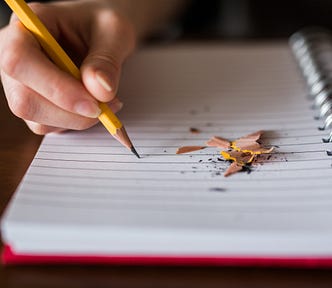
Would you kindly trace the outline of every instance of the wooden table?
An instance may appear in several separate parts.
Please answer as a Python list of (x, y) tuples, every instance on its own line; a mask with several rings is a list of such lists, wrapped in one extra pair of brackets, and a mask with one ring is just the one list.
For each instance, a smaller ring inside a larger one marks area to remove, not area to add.
[[(33, 288), (44, 287), (54, 287), (58, 288), (65, 287), (75, 288), (94, 287), (159, 287), (202, 287), (206, 288), (213, 287), (270, 287), (289, 287), (293, 288), (300, 287), (332, 287), (332, 270), (314, 270), (270, 268), (258, 268), (206, 267), (168, 267), (128, 266), (83, 266), (64, 265), (60, 266), (42, 266), (0, 267), (0, 288), (17, 287)], [(42, 138), (31, 133), (26, 127), (23, 121), (13, 116), (9, 111), (3, 92), (1, 90), (0, 95), (0, 210), (1, 214), (24, 174), (35, 153)]]

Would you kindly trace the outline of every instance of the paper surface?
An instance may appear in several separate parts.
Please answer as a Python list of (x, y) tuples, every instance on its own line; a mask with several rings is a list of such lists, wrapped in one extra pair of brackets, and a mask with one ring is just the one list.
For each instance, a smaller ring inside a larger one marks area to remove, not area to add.
[[(138, 159), (112, 138), (101, 125), (89, 130), (46, 136), (2, 221), (2, 231), (5, 242), (10, 243), (17, 252), (48, 253), (75, 253), (114, 254), (119, 253), (189, 255), (332, 255), (332, 158), (325, 152), (332, 149), (330, 143), (321, 143), (329, 132), (316, 129), (321, 123), (313, 119), (314, 114), (306, 97), (305, 87), (288, 47), (280, 44), (268, 45), (184, 46), (143, 49), (129, 60), (124, 70), (119, 96), (126, 104), (119, 116), (142, 159)], [(279, 147), (268, 162), (255, 168), (250, 174), (240, 172), (226, 179), (222, 175), (229, 164), (219, 161), (219, 149), (212, 147), (186, 154), (175, 155), (179, 146), (202, 145), (213, 135), (221, 135), (227, 139), (234, 139), (257, 130), (263, 130), (266, 143)], [(190, 133), (190, 126), (200, 130), (199, 134)]]

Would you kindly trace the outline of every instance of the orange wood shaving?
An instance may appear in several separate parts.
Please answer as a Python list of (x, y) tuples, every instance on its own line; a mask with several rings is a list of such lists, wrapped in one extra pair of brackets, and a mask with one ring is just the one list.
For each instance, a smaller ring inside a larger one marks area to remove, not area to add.
[(252, 154), (247, 152), (237, 151), (231, 151), (227, 152), (225, 151), (221, 151), (221, 155), (226, 159), (224, 160), (230, 160), (235, 162), (242, 166), (244, 165), (252, 162), (255, 156), (255, 155)]
[(176, 152), (176, 154), (180, 154), (187, 153), (199, 150), (206, 148), (206, 146), (182, 146), (184, 147), (179, 147)]
[(214, 136), (206, 142), (206, 145), (210, 147), (217, 147), (222, 149), (226, 149), (230, 148), (231, 144), (230, 141), (227, 140), (223, 138), (216, 136)]
[(265, 148), (261, 146), (261, 144), (257, 142), (260, 138), (263, 133), (264, 132), (260, 130), (240, 138), (231, 143), (232, 151), (221, 151), (221, 155), (227, 160), (233, 161), (233, 162), (226, 171), (224, 175), (226, 177), (237, 172), (242, 170), (243, 166), (253, 163), (259, 154), (267, 154), (273, 151), (274, 147), (269, 148)]
[(254, 132), (240, 138), (238, 139), (243, 139), (248, 140), (255, 141), (259, 140), (261, 136), (263, 133), (263, 131), (261, 130)]
[(251, 141), (252, 140), (242, 140), (240, 139), (233, 142), (232, 143), (231, 147), (236, 150), (238, 151), (249, 152), (257, 151), (261, 149), (261, 145), (259, 143)]
[(233, 162), (228, 168), (225, 172), (224, 175), (224, 177), (227, 177), (238, 172), (242, 170), (243, 166), (238, 164), (239, 163)]
[(271, 153), (274, 148), (275, 147), (267, 148), (261, 147), (261, 144), (260, 144), (256, 141), (259, 140), (264, 131), (260, 130), (253, 133), (247, 135), (236, 140), (231, 143), (231, 147), (235, 150), (237, 151), (248, 152), (254, 154), (258, 154)]
[(268, 148), (260, 147), (262, 146), (258, 143), (257, 142), (253, 143), (243, 143), (236, 141), (234, 142), (233, 142), (231, 146), (234, 150), (238, 151), (247, 152), (254, 154), (262, 154), (269, 153), (273, 151), (274, 147)]

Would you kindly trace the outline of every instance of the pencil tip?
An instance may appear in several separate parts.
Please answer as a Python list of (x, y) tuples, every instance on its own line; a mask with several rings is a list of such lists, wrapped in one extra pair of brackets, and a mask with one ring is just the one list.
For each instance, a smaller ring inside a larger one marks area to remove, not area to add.
[(138, 159), (139, 157), (140, 159), (140, 157), (135, 148), (134, 147), (133, 145), (131, 148), (132, 153), (136, 155)]

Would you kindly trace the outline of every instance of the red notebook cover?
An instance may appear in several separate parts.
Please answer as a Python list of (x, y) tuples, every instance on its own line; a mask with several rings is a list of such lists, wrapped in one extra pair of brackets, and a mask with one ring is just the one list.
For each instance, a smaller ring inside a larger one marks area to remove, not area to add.
[(17, 254), (9, 246), (5, 244), (2, 255), (2, 261), (4, 265), (25, 264), (85, 264), (116, 265), (179, 265), (198, 266), (202, 265), (215, 266), (249, 266), (272, 267), (291, 267), (314, 268), (332, 268), (332, 257), (330, 256), (317, 258), (319, 257), (278, 257), (274, 256), (268, 257), (252, 257), (226, 256), (228, 257), (218, 256), (212, 257), (179, 255), (175, 257), (163, 256), (138, 256), (134, 255), (130, 256), (114, 256), (72, 255), (44, 255), (22, 254)]

